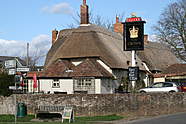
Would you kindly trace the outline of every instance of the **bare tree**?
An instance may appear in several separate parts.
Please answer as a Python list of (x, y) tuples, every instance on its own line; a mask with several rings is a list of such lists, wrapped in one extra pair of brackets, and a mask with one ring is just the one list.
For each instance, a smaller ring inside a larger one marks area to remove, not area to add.
[(28, 59), (28, 67), (32, 68), (31, 69), (31, 70), (35, 70), (36, 66), (37, 67), (41, 60), (42, 59), (47, 56), (45, 55), (47, 54), (45, 54), (41, 51), (40, 51), (38, 47), (36, 50), (31, 53), (28, 57), (27, 59), (27, 56), (22, 57), (21, 56), (22, 60), (27, 61)]
[(176, 56), (182, 61), (186, 62), (186, 0), (180, 0), (176, 2), (169, 5), (168, 6), (164, 11), (161, 16), (160, 20), (158, 22), (157, 26), (155, 26), (155, 32), (156, 30), (158, 40), (169, 45), (173, 50)]

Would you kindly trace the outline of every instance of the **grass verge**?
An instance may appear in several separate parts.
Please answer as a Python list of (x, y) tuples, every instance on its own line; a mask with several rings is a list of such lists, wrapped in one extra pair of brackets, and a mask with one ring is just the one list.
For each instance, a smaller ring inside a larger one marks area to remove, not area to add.
[[(114, 115), (108, 115), (106, 116), (100, 116), (84, 117), (75, 117), (75, 122), (72, 123), (75, 124), (91, 124), (97, 121), (110, 121), (122, 119), (124, 118), (122, 116)], [(33, 122), (30, 120), (34, 119), (34, 115), (28, 115), (26, 116), (21, 118), (17, 118), (17, 123), (15, 124), (61, 124), (61, 122)], [(0, 115), (0, 124), (14, 124), (15, 119), (14, 116), (15, 115)], [(67, 124), (69, 123), (68, 120), (65, 120), (63, 124)]]

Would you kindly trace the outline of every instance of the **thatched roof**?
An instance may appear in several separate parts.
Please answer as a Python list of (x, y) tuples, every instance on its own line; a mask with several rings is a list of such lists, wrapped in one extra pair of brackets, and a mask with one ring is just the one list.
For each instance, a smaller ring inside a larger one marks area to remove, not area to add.
[(186, 74), (186, 64), (175, 64), (171, 65), (166, 68), (161, 72), (163, 73), (154, 74), (153, 76), (158, 78), (159, 77), (168, 77), (181, 76), (185, 76)]
[(173, 64), (179, 63), (178, 60), (171, 50), (171, 49), (166, 46), (165, 44), (154, 42), (148, 42), (145, 46), (144, 51), (141, 51), (137, 52), (138, 57), (143, 61), (146, 63), (150, 70), (157, 70), (161, 71), (169, 66)]
[[(64, 59), (83, 58), (87, 58), (96, 57), (100, 59), (111, 68), (116, 68), (127, 69), (128, 67), (131, 63), (131, 52), (129, 51), (123, 51), (123, 44), (122, 35), (117, 33), (111, 32), (106, 29), (100, 27), (95, 25), (91, 25), (87, 26), (80, 26), (79, 28), (75, 29), (64, 30), (60, 31), (58, 38), (58, 40), (54, 43), (49, 51), (46, 59), (45, 66), (46, 68), (58, 59)], [(140, 69), (144, 70), (141, 60), (137, 57), (137, 64), (140, 68)]]
[(167, 74), (181, 73), (184, 72), (186, 73), (186, 64), (174, 64), (169, 66), (165, 69), (164, 69), (162, 73)]
[[(73, 29), (68, 29), (60, 31), (57, 41), (54, 43), (48, 53), (45, 63), (45, 68), (46, 68), (54, 62), (59, 59), (66, 59), (87, 58), (96, 57), (100, 59), (111, 68), (129, 69), (128, 68), (128, 66), (131, 66), (131, 52), (129, 51), (123, 51), (123, 36), (119, 33), (112, 32), (104, 28), (94, 25), (90, 25), (88, 26), (80, 26), (79, 28)], [(176, 57), (167, 46), (156, 42), (149, 42), (145, 44), (145, 48), (144, 51), (138, 51), (137, 54), (137, 66), (139, 66), (141, 70), (145, 70), (143, 65), (142, 67), (142, 62), (145, 62), (150, 70), (154, 70), (161, 71), (170, 65), (174, 64), (179, 63)]]

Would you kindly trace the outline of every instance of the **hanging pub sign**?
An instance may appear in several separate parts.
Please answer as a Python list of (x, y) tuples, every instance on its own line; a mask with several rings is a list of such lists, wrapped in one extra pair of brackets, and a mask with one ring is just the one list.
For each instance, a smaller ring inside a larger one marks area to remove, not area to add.
[(128, 77), (129, 81), (135, 81), (139, 80), (139, 67), (129, 67), (128, 70)]
[(144, 50), (144, 25), (145, 21), (141, 21), (143, 20), (139, 17), (136, 17), (135, 15), (131, 15), (134, 17), (131, 18), (127, 18), (124, 24), (124, 34), (123, 32), (124, 38), (123, 37), (124, 41), (124, 51), (140, 50)]

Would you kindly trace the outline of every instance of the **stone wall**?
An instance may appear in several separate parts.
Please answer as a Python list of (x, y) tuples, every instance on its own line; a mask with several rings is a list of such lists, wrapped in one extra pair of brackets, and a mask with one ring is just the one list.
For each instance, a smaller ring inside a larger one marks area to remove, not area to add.
[[(91, 116), (99, 115), (118, 114), (123, 114), (132, 113), (138, 115), (154, 115), (167, 114), (175, 112), (181, 112), (186, 110), (186, 94), (182, 93), (176, 93), (148, 94), (144, 94), (138, 93), (140, 94), (107, 94), (81, 95), (77, 94), (69, 95), (45, 94), (38, 95), (34, 94), (16, 95), (16, 98), (17, 102), (21, 102), (25, 103), (27, 107), (28, 113), (34, 113), (34, 109), (39, 105), (70, 105), (74, 107), (75, 113), (77, 115), (79, 115), (84, 116), (82, 115)], [(13, 95), (9, 97), (0, 97), (0, 114), (13, 114), (15, 105), (14, 104), (15, 98)]]

